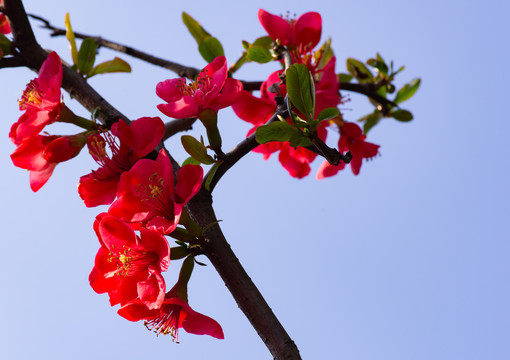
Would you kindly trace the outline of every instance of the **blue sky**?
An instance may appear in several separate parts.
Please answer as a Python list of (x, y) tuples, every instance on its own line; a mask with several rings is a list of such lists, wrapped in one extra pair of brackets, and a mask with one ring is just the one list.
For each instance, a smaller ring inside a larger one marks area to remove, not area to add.
[[(387, 59), (407, 66), (396, 82), (400, 86), (417, 76), (422, 78), (422, 88), (404, 107), (411, 110), (416, 118), (407, 125), (388, 119), (372, 130), (368, 140), (380, 145), (380, 156), (363, 164), (359, 177), (346, 170), (332, 178), (317, 182), (313, 176), (300, 180), (291, 178), (274, 157), (264, 162), (259, 154), (250, 154), (222, 179), (213, 195), (216, 213), (235, 252), (306, 359), (425, 359), (508, 359), (510, 355), (509, 227), (510, 199), (508, 87), (510, 72), (504, 62), (510, 55), (506, 22), (510, 4), (502, 1), (471, 2), (447, 1), (332, 2), (328, 1), (191, 2), (187, 4), (152, 1), (150, 7), (127, 1), (31, 1), (24, 1), (27, 11), (40, 15), (61, 26), (68, 10), (75, 30), (103, 36), (180, 63), (201, 67), (206, 65), (181, 20), (181, 11), (186, 11), (223, 42), (229, 63), (236, 60), (242, 50), (241, 40), (251, 40), (265, 34), (256, 17), (259, 7), (273, 13), (319, 11), (323, 18), (323, 40), (331, 36), (337, 60), (337, 72), (344, 71), (347, 56), (365, 60), (379, 52)], [(190, 305), (220, 322), (225, 334), (225, 341), (180, 333), (180, 344), (172, 343), (170, 337), (156, 337), (140, 323), (131, 323), (118, 316), (105, 295), (96, 295), (87, 282), (99, 244), (92, 230), (93, 219), (102, 209), (85, 209), (75, 190), (79, 177), (97, 167), (85, 151), (75, 160), (59, 165), (50, 181), (36, 194), (31, 192), (26, 171), (13, 167), (9, 157), (14, 149), (7, 136), (10, 126), (21, 115), (16, 105), (26, 84), (36, 75), (25, 69), (0, 70), (1, 128), (6, 140), (0, 142), (3, 198), (4, 256), (0, 264), (0, 280), (3, 285), (0, 308), (0, 359), (87, 359), (168, 357), (194, 359), (270, 359), (270, 355), (211, 266), (197, 268), (190, 283)], [(89, 80), (107, 100), (132, 119), (144, 116), (163, 116), (155, 106), (160, 102), (154, 91), (156, 83), (175, 75), (122, 55), (133, 66), (133, 73), (99, 77)], [(250, 127), (227, 110), (220, 111), (220, 123), (226, 150), (241, 140)], [(371, 111), (365, 98), (354, 95), (342, 108), (345, 118), (352, 121)], [(65, 38), (50, 38), (46, 32), (36, 28), (37, 38), (45, 48), (56, 50), (66, 61), (71, 61)], [(276, 66), (249, 64), (239, 72), (239, 79), (265, 79)], [(166, 144), (177, 159), (184, 160), (177, 137)], [(66, 95), (65, 102), (83, 117), (89, 114)], [(177, 277), (177, 265), (166, 274), (169, 284)], [(117, 54), (102, 49), (100, 57), (106, 61)], [(314, 173), (321, 162), (318, 158), (312, 167)], [(203, 132), (198, 125), (192, 134)]]

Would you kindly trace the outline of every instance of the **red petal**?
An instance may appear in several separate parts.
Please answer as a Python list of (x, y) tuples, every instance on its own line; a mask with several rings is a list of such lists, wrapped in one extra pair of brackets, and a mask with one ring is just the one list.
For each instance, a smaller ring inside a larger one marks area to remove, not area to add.
[(287, 45), (291, 39), (292, 34), (291, 29), (291, 25), (286, 21), (279, 16), (274, 15), (267, 12), (260, 8), (258, 12), (258, 17), (261, 24), (273, 40), (280, 39), (282, 45)]
[(276, 110), (276, 103), (270, 99), (258, 98), (246, 91), (242, 91), (238, 99), (232, 106), (232, 108), (238, 117), (255, 125), (261, 125), (266, 123), (272, 116)]
[(37, 171), (30, 171), (30, 173), (29, 177), (31, 189), (35, 192), (36, 192), (48, 181), (52, 174), (57, 164), (49, 164), (47, 168), (43, 170)]
[(339, 171), (344, 169), (345, 167), (345, 163), (341, 162), (337, 165), (331, 165), (326, 161), (321, 164), (321, 165), (318, 170), (316, 177), (319, 181), (320, 180), (326, 177), (330, 177), (336, 175)]
[(294, 32), (295, 45), (300, 45), (306, 46), (310, 49), (315, 47), (319, 43), (321, 35), (322, 21), (320, 14), (315, 12), (309, 12), (300, 16), (296, 21), (293, 28)]
[(300, 161), (296, 158), (296, 154), (292, 153), (291, 150), (292, 148), (285, 142), (280, 152), (279, 156), (279, 160), (283, 167), (288, 171), (291, 176), (296, 177), (300, 179), (308, 175), (311, 169), (307, 162)]

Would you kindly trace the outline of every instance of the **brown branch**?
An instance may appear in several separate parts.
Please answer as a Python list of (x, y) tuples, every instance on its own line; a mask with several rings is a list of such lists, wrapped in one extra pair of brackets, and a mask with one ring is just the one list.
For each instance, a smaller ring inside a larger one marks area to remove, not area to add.
[(301, 359), (298, 348), (289, 336), (273, 312), (238, 260), (224, 236), (219, 226), (211, 204), (212, 200), (211, 195), (202, 189), (187, 205), (189, 211), (202, 228), (210, 224), (216, 223), (206, 231), (204, 247), (205, 253), (223, 280), (239, 306), (268, 348), (275, 359)]
[(165, 123), (165, 131), (162, 142), (174, 135), (180, 132), (193, 129), (192, 128), (192, 126), (197, 119), (195, 116), (191, 118), (175, 119), (175, 120)]
[(342, 82), (340, 85), (340, 89), (343, 90), (359, 93), (371, 98), (376, 101), (382, 105), (386, 106), (390, 105), (393, 107), (397, 107), (398, 105), (382, 96), (376, 93), (377, 87), (373, 84), (365, 84), (349, 83)]

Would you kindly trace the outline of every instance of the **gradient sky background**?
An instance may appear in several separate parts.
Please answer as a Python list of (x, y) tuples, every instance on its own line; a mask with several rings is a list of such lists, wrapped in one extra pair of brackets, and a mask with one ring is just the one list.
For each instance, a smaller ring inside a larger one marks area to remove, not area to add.
[[(358, 177), (346, 169), (335, 177), (318, 182), (312, 175), (302, 180), (291, 178), (274, 157), (265, 163), (259, 154), (250, 154), (223, 178), (214, 193), (214, 205), (223, 230), (240, 260), (298, 346), (304, 359), (408, 360), (475, 359), (505, 360), (510, 358), (510, 263), (509, 122), (508, 18), (510, 3), (503, 1), (331, 1), (170, 2), (26, 0), (26, 11), (45, 17), (63, 27), (65, 12), (70, 12), (74, 30), (99, 35), (177, 62), (202, 68), (206, 65), (181, 20), (181, 11), (187, 11), (223, 43), (229, 63), (236, 60), (242, 51), (241, 40), (251, 41), (265, 34), (256, 16), (259, 7), (276, 14), (319, 11), (323, 18), (323, 40), (331, 36), (337, 59), (337, 72), (345, 72), (345, 59), (350, 56), (364, 61), (379, 51), (385, 59), (407, 67), (398, 77), (397, 86), (421, 76), (423, 85), (413, 99), (402, 105), (412, 111), (416, 120), (405, 124), (388, 119), (371, 131), (368, 140), (381, 145), (380, 156), (364, 164)], [(75, 189), (79, 177), (97, 167), (85, 151), (75, 160), (59, 165), (49, 182), (36, 195), (30, 191), (27, 172), (12, 166), (9, 156), (14, 149), (7, 136), (11, 124), (20, 116), (16, 101), (35, 74), (25, 69), (0, 69), (1, 130), (5, 139), (0, 144), (3, 234), (2, 259), (0, 263), (0, 359), (271, 359), (269, 352), (245, 318), (212, 266), (196, 268), (190, 284), (190, 303), (193, 308), (216, 319), (223, 326), (225, 341), (180, 332), (180, 345), (146, 331), (142, 323), (129, 323), (109, 306), (107, 295), (96, 295), (87, 282), (99, 244), (92, 229), (93, 217), (105, 208), (85, 209)], [(155, 95), (155, 83), (176, 75), (125, 56), (134, 73), (99, 76), (89, 81), (101, 94), (128, 117), (162, 116), (155, 106), (161, 102)], [(225, 109), (219, 115), (226, 150), (242, 139), (250, 126)], [(354, 95), (342, 108), (346, 119), (353, 121), (371, 111), (366, 99)], [(37, 38), (45, 48), (56, 50), (66, 62), (71, 59), (65, 38), (52, 39), (35, 25)], [(248, 64), (237, 74), (240, 79), (264, 80), (277, 65)], [(182, 162), (184, 158), (177, 136), (166, 143), (172, 154)], [(65, 102), (83, 117), (89, 114), (66, 95)], [(165, 275), (170, 285), (177, 276), (178, 265)], [(108, 60), (117, 54), (102, 49), (99, 59)], [(318, 158), (313, 166), (313, 174), (321, 163)], [(204, 133), (199, 125), (191, 134)]]

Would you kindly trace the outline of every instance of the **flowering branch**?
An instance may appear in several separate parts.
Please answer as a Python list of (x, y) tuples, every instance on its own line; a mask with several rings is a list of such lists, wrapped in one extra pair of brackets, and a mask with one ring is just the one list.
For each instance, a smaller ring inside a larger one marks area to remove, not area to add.
[[(229, 289), (239, 306), (248, 318), (272, 354), (275, 359), (300, 359), (299, 351), (239, 262), (222, 233), (213, 211), (211, 194), (203, 189), (186, 205), (191, 215), (203, 229), (212, 224), (216, 224), (207, 228), (204, 236), (204, 253), (211, 261)], [(4, 0), (4, 13), (8, 17), (13, 30), (14, 44), (18, 51), (14, 57), (15, 61), (37, 71), (46, 59), (48, 54), (36, 41), (21, 0)], [(129, 123), (128, 119), (99, 95), (83, 78), (64, 65), (62, 87), (67, 91), (90, 112), (99, 108), (98, 119), (108, 128), (120, 118)], [(191, 125), (195, 119), (191, 118), (174, 120), (166, 126), (165, 132), (169, 136), (176, 131), (181, 131)], [(179, 166), (172, 160), (174, 172)], [(152, 152), (149, 157), (155, 154)]]

